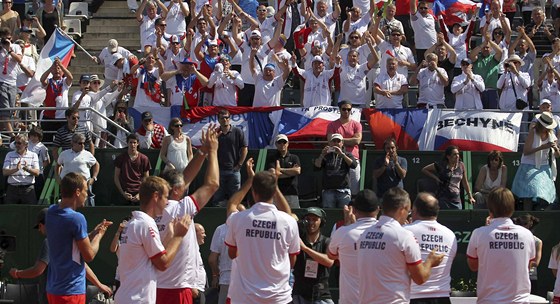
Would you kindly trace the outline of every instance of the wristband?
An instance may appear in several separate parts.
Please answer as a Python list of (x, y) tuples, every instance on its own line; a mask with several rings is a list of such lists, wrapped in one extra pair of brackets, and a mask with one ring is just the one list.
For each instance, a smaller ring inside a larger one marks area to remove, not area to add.
[(197, 153), (204, 157), (205, 157), (209, 154), (204, 152), (203, 152), (200, 148), (199, 150), (198, 148)]

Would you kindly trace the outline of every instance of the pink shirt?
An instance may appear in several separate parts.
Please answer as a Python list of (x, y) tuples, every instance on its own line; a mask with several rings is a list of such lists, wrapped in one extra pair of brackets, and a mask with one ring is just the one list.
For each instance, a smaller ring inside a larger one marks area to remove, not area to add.
[[(351, 120), (347, 123), (343, 124), (338, 118), (337, 120), (333, 121), (328, 125), (327, 130), (327, 134), (332, 134), (337, 133), (342, 135), (344, 139), (352, 138), (356, 133), (362, 133), (362, 127), (359, 121)], [(350, 146), (345, 145), (346, 151), (350, 153), (358, 160), (360, 159), (359, 154), (359, 149), (358, 145)]]

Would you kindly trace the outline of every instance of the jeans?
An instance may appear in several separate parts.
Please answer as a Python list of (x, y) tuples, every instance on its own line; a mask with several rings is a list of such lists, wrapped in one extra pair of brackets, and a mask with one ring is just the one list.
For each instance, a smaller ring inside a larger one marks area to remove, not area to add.
[(351, 194), (350, 189), (346, 188), (347, 189), (331, 189), (323, 190), (322, 195), (322, 208), (342, 208), (350, 203), (351, 199)]
[(225, 206), (225, 201), (229, 200), (232, 195), (240, 189), (241, 179), (241, 175), (239, 171), (229, 170), (220, 170), (220, 186), (212, 198), (209, 206)]
[(359, 160), (357, 160), (357, 167), (349, 170), (349, 186), (352, 195), (356, 195), (360, 190), (360, 182), (361, 168)]
[(305, 300), (302, 296), (298, 295), (292, 295), (293, 301), (292, 303), (295, 304), (334, 304), (333, 300), (332, 299), (328, 299), (311, 301)]

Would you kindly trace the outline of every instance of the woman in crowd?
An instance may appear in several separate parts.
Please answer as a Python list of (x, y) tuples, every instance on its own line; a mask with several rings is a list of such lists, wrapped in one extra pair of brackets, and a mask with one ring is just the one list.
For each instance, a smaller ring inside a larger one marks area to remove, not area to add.
[(183, 124), (180, 118), (172, 118), (169, 123), (168, 130), (170, 134), (164, 138), (160, 152), (160, 157), (166, 165), (165, 170), (170, 170), (175, 169), (182, 173), (185, 168), (193, 157), (191, 139), (186, 135), (182, 131)]
[[(114, 114), (109, 118), (114, 122), (129, 132), (133, 133), (135, 129), (134, 128), (134, 122), (132, 117), (128, 113), (128, 107), (125, 101), (119, 101), (114, 109)], [(126, 142), (127, 133), (117, 128), (114, 124), (108, 123), (107, 131), (109, 132), (109, 142), (116, 148), (123, 148), (127, 146), (127, 140)]]
[(529, 132), (524, 145), (520, 166), (517, 171), (512, 186), (512, 191), (515, 195), (523, 200), (523, 210), (532, 210), (543, 209), (556, 200), (556, 190), (554, 182), (556, 175), (556, 163), (555, 158), (560, 157), (560, 152), (557, 145), (557, 138), (553, 130), (558, 125), (551, 112), (544, 112), (535, 116), (536, 122), (531, 123), (529, 127)]
[(487, 160), (487, 164), (483, 166), (480, 170), (474, 186), (475, 193), (474, 197), (476, 201), (475, 208), (480, 208), (487, 209), (486, 202), (486, 198), (490, 191), (498, 187), (506, 187), (507, 177), (507, 167), (504, 163), (504, 161), (501, 151), (494, 150), (489, 153)]
[(436, 195), (441, 209), (462, 209), (462, 204), (460, 194), (460, 185), (462, 184), (469, 198), (469, 203), (474, 204), (475, 200), (471, 192), (470, 186), (468, 182), (466, 171), (463, 163), (460, 159), (460, 154), (457, 146), (450, 145), (446, 149), (442, 161), (433, 163), (426, 166), (422, 169), (422, 172), (429, 177), (433, 178), (438, 184), (438, 189)]

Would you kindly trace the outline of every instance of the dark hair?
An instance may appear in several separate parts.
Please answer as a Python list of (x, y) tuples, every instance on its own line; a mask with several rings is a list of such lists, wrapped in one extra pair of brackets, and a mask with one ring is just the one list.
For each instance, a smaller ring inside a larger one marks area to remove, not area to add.
[(29, 136), (30, 136), (34, 135), (38, 137), (39, 141), (42, 141), (43, 137), (43, 131), (41, 127), (39, 126), (33, 126), (29, 132)]
[[(267, 201), (271, 199), (274, 195), (276, 191), (277, 185), (276, 178), (271, 172), (267, 171), (263, 171), (256, 173), (253, 179), (252, 188), (255, 193), (259, 196), (258, 199), (262, 201)], [(254, 199), (257, 200), (257, 198)]]
[(517, 225), (519, 225), (531, 230), (537, 225), (539, 224), (540, 220), (536, 217), (530, 214), (526, 214), (519, 217), (513, 218), (513, 222)]
[(82, 190), (86, 181), (85, 177), (78, 173), (72, 172), (68, 172), (61, 181), (60, 188), (60, 193), (62, 198), (71, 198), (74, 194), (77, 189)]
[(1, 27), (0, 30), (0, 37), (5, 38), (7, 36), (11, 35), (11, 31), (12, 32), (8, 27)]
[(459, 151), (458, 147), (454, 145), (451, 145), (447, 147), (444, 152), (443, 159), (444, 163), (448, 164), (448, 160), (447, 157), (452, 155), (453, 150), (457, 150)]
[(220, 108), (218, 112), (218, 117), (226, 115), (228, 115), (231, 113), (225, 108)]
[(401, 188), (397, 187), (393, 187), (388, 190), (384, 193), (382, 201), (383, 211), (385, 213), (397, 211), (398, 209), (403, 207), (410, 203), (410, 199), (409, 195), (407, 191)]
[(338, 102), (338, 105), (339, 109), (342, 108), (343, 105), (348, 105), (352, 106), (352, 103), (348, 100), (342, 100)]
[(493, 160), (497, 158), (499, 161), (498, 168), (501, 168), (504, 162), (503, 156), (501, 152), (497, 150), (493, 150), (488, 154), (487, 161), (488, 168), (490, 168), (491, 162)]
[(128, 136), (127, 134), (126, 141), (128, 145), (128, 141), (131, 139), (135, 139), (133, 140), (139, 141), (139, 139), (137, 135), (135, 134), (137, 133), (130, 133)]
[(397, 141), (396, 143), (396, 138), (392, 136), (389, 136), (391, 137), (388, 137), (384, 140), (383, 145), (383, 149), (385, 149), (385, 148), (388, 144), (392, 142), (392, 144), (393, 142), (398, 150)]
[(416, 208), (416, 211), (421, 217), (426, 218), (433, 217), (437, 217), (439, 212), (439, 205), (438, 201), (432, 194), (425, 192), (421, 192), (417, 194), (413, 204)]
[(514, 212), (515, 208), (515, 199), (512, 193), (509, 189), (503, 187), (499, 187), (489, 192), (487, 199), (487, 205), (489, 210), (492, 214), (494, 218), (505, 217), (511, 217)]
[(68, 108), (70, 109), (65, 110), (65, 117), (69, 117), (77, 113), (79, 113), (78, 109), (72, 108)]
[(175, 132), (173, 127), (174, 127), (175, 124), (180, 123), (182, 124), (182, 120), (180, 118), (176, 117), (172, 118), (171, 119), (169, 122), (168, 129), (167, 129), (169, 134), (171, 135), (175, 135), (174, 132)]

